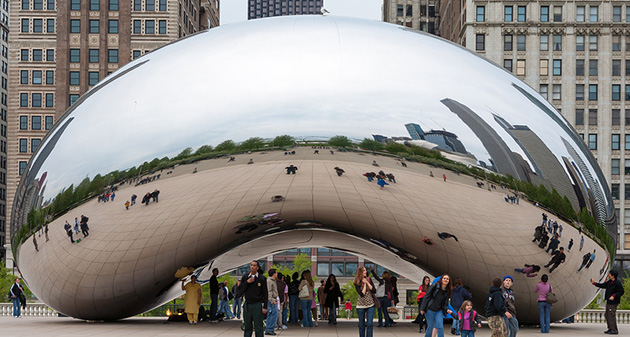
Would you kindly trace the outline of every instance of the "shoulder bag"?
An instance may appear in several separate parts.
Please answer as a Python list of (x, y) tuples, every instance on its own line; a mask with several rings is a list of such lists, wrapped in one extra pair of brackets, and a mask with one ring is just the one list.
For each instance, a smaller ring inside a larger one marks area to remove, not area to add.
[(548, 293), (546, 295), (546, 302), (551, 303), (549, 304), (553, 304), (557, 302), (558, 302), (558, 300), (550, 284), (550, 289)]

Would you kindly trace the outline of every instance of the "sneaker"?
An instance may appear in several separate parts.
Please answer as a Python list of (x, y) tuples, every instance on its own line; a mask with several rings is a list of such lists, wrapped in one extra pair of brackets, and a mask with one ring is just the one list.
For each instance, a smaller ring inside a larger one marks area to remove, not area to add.
[(318, 322), (315, 322), (314, 326), (315, 325), (317, 328), (318, 326)]
[(302, 322), (301, 324), (300, 322), (300, 327), (304, 328), (302, 327), (304, 327)]
[(276, 333), (272, 331), (273, 332), (265, 332), (265, 335), (276, 335)]
[(209, 320), (209, 323), (219, 323), (219, 321), (217, 320)]
[(282, 330), (286, 330), (288, 327), (285, 325), (283, 325), (282, 328)]
[(193, 325), (197, 325), (197, 322), (192, 322)]

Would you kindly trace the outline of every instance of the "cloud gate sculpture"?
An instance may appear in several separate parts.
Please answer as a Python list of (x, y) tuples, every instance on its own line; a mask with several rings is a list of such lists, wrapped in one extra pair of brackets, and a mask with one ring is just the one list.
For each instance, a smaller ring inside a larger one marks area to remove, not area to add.
[[(438, 38), (385, 23), (327, 16), (298, 16), (257, 20), (219, 27), (172, 43), (126, 65), (81, 97), (55, 125), (25, 170), (16, 195), (11, 220), (13, 252), (21, 273), (36, 297), (62, 313), (82, 319), (118, 319), (141, 313), (181, 295), (174, 273), (183, 266), (205, 272), (212, 263), (231, 269), (263, 255), (301, 246), (319, 246), (345, 250), (369, 258), (416, 281), (423, 271), (460, 277), (471, 287), (477, 308), (482, 308), (491, 278), (513, 274), (520, 322), (537, 322), (535, 286), (539, 278), (514, 273), (525, 264), (545, 265), (551, 256), (531, 240), (544, 212), (563, 226), (560, 247), (575, 242), (565, 261), (549, 277), (560, 300), (552, 309), (552, 321), (568, 316), (587, 305), (596, 292), (587, 279), (599, 279), (609, 269), (609, 255), (600, 237), (584, 229), (585, 246), (581, 249), (579, 229), (564, 215), (584, 209), (609, 233), (617, 232), (613, 204), (603, 175), (581, 139), (545, 99), (510, 73), (467, 50)], [(408, 145), (392, 144), (386, 149), (409, 149), (408, 161), (388, 152), (314, 150), (310, 145), (250, 152), (246, 146), (228, 155), (202, 160), (200, 155), (216, 147), (210, 154), (227, 154), (232, 140), (237, 143), (256, 137), (266, 141), (287, 134), (298, 140), (325, 140), (338, 135), (354, 140), (388, 137)], [(519, 203), (505, 202), (514, 194), (492, 178), (549, 191), (551, 202), (533, 198), (531, 193), (519, 192)], [(72, 244), (63, 225), (83, 215), (89, 217), (89, 236)], [(396, 178), (383, 189), (362, 174), (382, 171)], [(576, 273), (588, 251), (597, 254), (593, 266)], [(159, 189), (159, 200), (142, 204), (143, 196)], [(44, 223), (48, 223), (50, 241), (36, 235)], [(98, 197), (116, 187), (109, 202), (101, 202)], [(296, 175), (285, 172), (291, 164), (298, 168)], [(137, 204), (124, 207), (137, 194)], [(338, 176), (335, 166), (346, 171)], [(31, 241), (38, 240), (39, 252)]]

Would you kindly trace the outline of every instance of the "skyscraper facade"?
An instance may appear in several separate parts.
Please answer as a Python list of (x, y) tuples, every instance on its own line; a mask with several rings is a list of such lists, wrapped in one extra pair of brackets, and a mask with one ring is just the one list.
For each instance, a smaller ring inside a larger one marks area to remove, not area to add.
[(432, 34), (436, 33), (439, 26), (439, 12), (440, 0), (385, 0), (383, 4), (383, 21), (401, 25), (414, 29), (424, 31)]
[(323, 0), (248, 0), (248, 20), (267, 17), (291, 15), (316, 14), (320, 14)]
[(8, 59), (9, 51), (8, 47), (9, 37), (9, 0), (0, 0), (0, 31), (1, 37), (0, 44), (2, 51), (0, 56), (1, 66), (0, 80), (2, 84), (0, 88), (0, 94), (1, 98), (0, 103), (0, 261), (5, 260), (6, 252), (4, 246), (7, 240), (6, 230), (7, 226), (6, 215), (7, 209), (7, 138), (8, 86)]
[(620, 225), (619, 249), (630, 249), (630, 32), (630, 5), (626, 2), (592, 1), (540, 1), (534, 2), (454, 0), (443, 0), (440, 6), (440, 21), (439, 35), (460, 44), (501, 65), (538, 91), (570, 122), (597, 159), (610, 185)]
[[(132, 60), (186, 35), (219, 25), (219, 0), (69, 0), (65, 1), (47, 0), (22, 0), (10, 2), (11, 15), (8, 26), (12, 28), (9, 40), (9, 61), (11, 65), (8, 84), (12, 93), (8, 105), (8, 161), (7, 212), (8, 216), (17, 185), (29, 160), (47, 133), (66, 110), (84, 93), (97, 83)], [(102, 134), (93, 136), (107, 139), (107, 129)], [(4, 62), (3, 71), (7, 70)]]

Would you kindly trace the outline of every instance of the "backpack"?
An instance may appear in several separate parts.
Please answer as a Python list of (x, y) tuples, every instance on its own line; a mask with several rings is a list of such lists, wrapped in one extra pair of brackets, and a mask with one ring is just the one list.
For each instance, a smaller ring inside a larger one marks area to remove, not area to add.
[(234, 298), (234, 296), (232, 292), (230, 291), (228, 291), (228, 300), (233, 300)]

